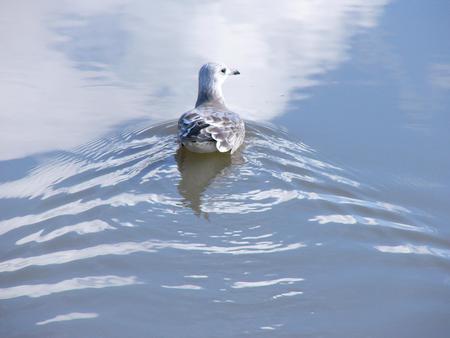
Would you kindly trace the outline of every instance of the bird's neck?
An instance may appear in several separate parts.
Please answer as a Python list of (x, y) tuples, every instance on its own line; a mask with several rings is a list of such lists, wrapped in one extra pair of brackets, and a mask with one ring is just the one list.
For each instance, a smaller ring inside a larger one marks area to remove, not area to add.
[(213, 82), (208, 83), (199, 83), (198, 97), (195, 106), (197, 107), (201, 105), (206, 104), (225, 105), (225, 101), (223, 96), (221, 84)]

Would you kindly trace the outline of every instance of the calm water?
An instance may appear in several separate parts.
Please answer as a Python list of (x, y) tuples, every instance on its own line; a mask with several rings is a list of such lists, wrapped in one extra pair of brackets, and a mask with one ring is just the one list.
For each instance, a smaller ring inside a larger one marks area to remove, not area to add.
[[(400, 1), (378, 0), (246, 2), (195, 1), (161, 2), (109, 0), (105, 1), (8, 1), (0, 5), (0, 205), (0, 337), (448, 337), (450, 326), (450, 211), (450, 130), (450, 4), (445, 1)], [(242, 76), (227, 80), (224, 90), (228, 105), (248, 120), (246, 145), (233, 156), (191, 154), (177, 149), (175, 119), (195, 104), (198, 67), (211, 59), (240, 69)]]

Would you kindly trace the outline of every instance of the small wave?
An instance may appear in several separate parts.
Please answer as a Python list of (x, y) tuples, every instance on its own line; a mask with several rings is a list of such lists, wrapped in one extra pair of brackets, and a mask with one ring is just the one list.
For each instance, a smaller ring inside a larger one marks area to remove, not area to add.
[(59, 322), (64, 321), (68, 321), (82, 319), (90, 319), (97, 318), (99, 314), (95, 313), (89, 313), (71, 312), (73, 313), (61, 314), (49, 319), (37, 322), (36, 321), (36, 325), (45, 325), (51, 323)]
[(123, 277), (111, 275), (106, 276), (94, 276), (74, 278), (51, 284), (40, 284), (22, 285), (5, 288), (0, 288), (0, 299), (8, 299), (26, 296), (28, 297), (35, 298), (49, 295), (51, 294), (91, 288), (97, 289), (99, 288), (114, 287), (132, 285), (140, 283), (135, 276)]
[(16, 245), (22, 245), (31, 242), (35, 242), (40, 243), (52, 240), (59, 237), (63, 236), (69, 233), (75, 233), (79, 235), (89, 234), (98, 232), (106, 230), (112, 230), (116, 228), (103, 221), (99, 220), (81, 222), (73, 225), (65, 226), (43, 235), (44, 229), (38, 231), (16, 241)]
[(282, 278), (278, 279), (261, 281), (246, 282), (242, 281), (233, 283), (232, 288), (240, 289), (241, 288), (249, 288), (260, 287), (269, 286), (277, 284), (292, 284), (299, 281), (303, 281), (305, 279), (301, 278)]
[(22, 257), (0, 262), (0, 272), (10, 272), (20, 270), (32, 266), (43, 266), (68, 263), (70, 262), (108, 255), (127, 255), (139, 252), (156, 252), (163, 249), (172, 249), (190, 251), (200, 251), (206, 254), (228, 254), (235, 255), (256, 254), (280, 252), (298, 249), (306, 245), (302, 243), (295, 243), (284, 245), (282, 243), (264, 242), (258, 242), (254, 244), (233, 246), (209, 246), (202, 243), (164, 242), (160, 241), (145, 241), (143, 242), (122, 242), (111, 244), (103, 244), (82, 249), (78, 249), (61, 251), (57, 251), (38, 256)]
[(301, 291), (289, 291), (291, 292), (287, 292), (279, 294), (278, 294), (272, 297), (272, 299), (277, 299), (285, 297), (290, 297), (298, 295), (302, 295), (304, 293)]
[(404, 245), (396, 245), (392, 246), (386, 245), (378, 245), (373, 247), (379, 251), (384, 253), (401, 254), (429, 255), (437, 257), (446, 259), (450, 258), (450, 250), (444, 249), (435, 248), (424, 245), (402, 244)]
[[(216, 282), (216, 264), (235, 264), (238, 257), (244, 257), (242, 275), (231, 274), (220, 280), (228, 288), (220, 288), (218, 292), (228, 291), (227, 297), (213, 296), (214, 302), (225, 303), (237, 302), (229, 294), (255, 288), (269, 291), (265, 301), (278, 301), (303, 294), (298, 288), (283, 290), (288, 285), (298, 286), (303, 272), (289, 262), (305, 259), (330, 248), (329, 224), (343, 224), (365, 233), (361, 236), (348, 236), (348, 240), (368, 239), (367, 234), (399, 241), (396, 246), (377, 245), (375, 240), (363, 246), (372, 252), (425, 254), (448, 258), (448, 253), (425, 246), (404, 246), (405, 241), (433, 235), (433, 230), (419, 222), (415, 210), (383, 200), (376, 192), (340, 166), (320, 158), (319, 154), (303, 143), (291, 140), (284, 133), (270, 127), (249, 123), (245, 146), (234, 154), (193, 154), (180, 149), (175, 136), (176, 124), (172, 122), (148, 128), (134, 128), (50, 158), (20, 178), (0, 184), (0, 206), (4, 211), (0, 217), (0, 237), (5, 238), (0, 273), (9, 281), (16, 280), (16, 285), (0, 289), (0, 300), (25, 296), (33, 298), (75, 290), (144, 284), (181, 291), (186, 295), (191, 291), (214, 292), (209, 286)], [(141, 272), (130, 271), (122, 278), (116, 262), (132, 268), (143, 260), (157, 260), (162, 268), (173, 262), (174, 257), (182, 257), (189, 269), (171, 271), (170, 283), (165, 277), (157, 281)], [(272, 257), (276, 265), (283, 259), (289, 269), (275, 275), (284, 277), (276, 278), (264, 271), (259, 276), (251, 271), (252, 262), (261, 261)], [(73, 319), (84, 319), (75, 312), (40, 321), (38, 325)], [(47, 283), (38, 284), (26, 281), (31, 272), (41, 274), (49, 272)], [(56, 277), (68, 272), (89, 277), (77, 277), (54, 283)], [(101, 268), (101, 274), (89, 272), (93, 265)]]
[(171, 289), (188, 290), (201, 290), (204, 288), (202, 287), (197, 285), (189, 284), (185, 284), (181, 285), (161, 285), (162, 288)]
[(429, 232), (429, 230), (425, 228), (420, 227), (407, 224), (389, 221), (367, 217), (362, 217), (354, 215), (344, 215), (335, 214), (331, 215), (318, 215), (314, 217), (309, 219), (309, 221), (316, 222), (320, 224), (336, 223), (345, 224), (360, 224), (374, 226), (383, 226), (385, 227), (403, 230), (410, 231), (425, 232)]
[[(344, 176), (344, 169), (321, 160), (311, 148), (301, 143), (291, 141), (275, 130), (249, 123), (247, 140), (244, 148), (234, 156), (192, 154), (177, 150), (178, 146), (174, 134), (175, 124), (171, 122), (152, 127), (128, 131), (104, 141), (95, 142), (95, 147), (82, 146), (71, 153), (65, 153), (33, 170), (23, 178), (0, 184), (0, 198), (4, 200), (27, 199), (30, 209), (41, 211), (0, 220), (0, 235), (27, 225), (36, 224), (66, 215), (79, 215), (101, 207), (133, 206), (141, 202), (153, 205), (153, 212), (183, 213), (188, 206), (197, 214), (247, 213), (264, 212), (296, 199), (319, 200), (336, 204), (345, 204), (398, 213), (410, 213), (408, 209), (385, 202), (353, 197), (361, 194), (359, 181)], [(52, 209), (39, 207), (46, 200), (51, 200)], [(220, 191), (214, 187), (233, 187)], [(269, 189), (260, 189), (261, 185), (268, 185)]]

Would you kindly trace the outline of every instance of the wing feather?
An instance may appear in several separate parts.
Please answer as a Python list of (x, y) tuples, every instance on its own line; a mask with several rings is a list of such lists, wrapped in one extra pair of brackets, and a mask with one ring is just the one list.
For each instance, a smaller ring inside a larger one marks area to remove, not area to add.
[(204, 129), (209, 133), (214, 140), (216, 140), (216, 145), (217, 149), (221, 152), (226, 152), (230, 151), (233, 152), (239, 146), (241, 142), (238, 142), (239, 135), (243, 134), (244, 129), (242, 121), (237, 114), (230, 112), (216, 112), (205, 117), (205, 122), (210, 125)]
[(194, 109), (182, 115), (179, 120), (179, 136), (180, 140), (195, 138), (198, 141), (216, 141), (216, 147), (219, 152), (226, 152), (231, 151), (232, 153), (239, 147), (243, 140), (245, 131), (244, 123), (238, 115), (230, 111), (221, 111), (202, 109)]

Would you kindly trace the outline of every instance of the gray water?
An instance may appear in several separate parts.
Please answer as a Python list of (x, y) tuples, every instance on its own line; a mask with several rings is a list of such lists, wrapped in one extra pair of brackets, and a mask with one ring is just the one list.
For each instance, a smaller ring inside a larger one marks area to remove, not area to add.
[[(0, 4), (0, 120), (0, 337), (448, 337), (450, 328), (450, 232), (448, 228), (450, 187), (449, 127), (450, 101), (450, 5), (445, 1), (393, 1), (383, 0), (244, 2), (197, 1), (159, 2), (109, 0), (100, 2), (12, 1)], [(224, 90), (228, 105), (248, 121), (245, 145), (233, 156), (192, 154), (179, 149), (176, 138), (176, 118), (195, 104), (197, 68), (206, 61), (221, 61), (241, 70), (241, 76), (227, 80)]]

